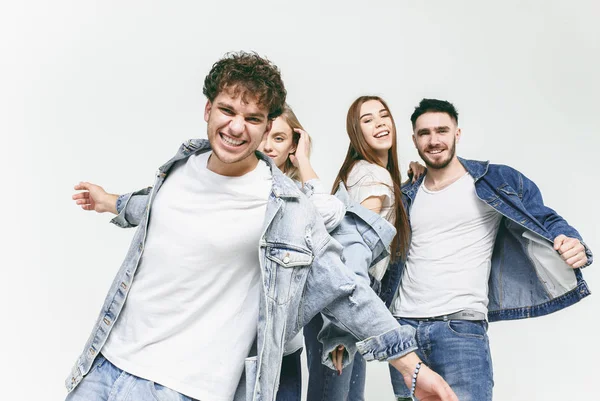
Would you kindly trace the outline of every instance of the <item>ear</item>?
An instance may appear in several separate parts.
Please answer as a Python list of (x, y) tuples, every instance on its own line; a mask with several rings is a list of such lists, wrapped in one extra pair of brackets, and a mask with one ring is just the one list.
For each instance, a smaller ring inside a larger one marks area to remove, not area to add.
[(413, 133), (412, 137), (413, 143), (416, 149), (417, 148), (418, 150), (416, 139), (416, 134)]
[(461, 135), (462, 132), (460, 128), (457, 128), (455, 135), (456, 137), (456, 142), (458, 143), (460, 141)]
[(210, 100), (208, 100), (205, 106), (204, 116), (205, 122), (208, 122), (211, 110), (212, 110), (212, 104)]

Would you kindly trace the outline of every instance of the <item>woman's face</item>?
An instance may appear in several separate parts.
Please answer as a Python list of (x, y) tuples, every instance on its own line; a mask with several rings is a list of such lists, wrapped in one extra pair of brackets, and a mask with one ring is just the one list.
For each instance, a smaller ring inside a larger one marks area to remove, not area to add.
[(367, 143), (378, 155), (387, 157), (387, 152), (392, 146), (395, 133), (390, 113), (379, 100), (369, 100), (362, 104), (360, 110), (360, 125), (362, 133)]
[(272, 159), (277, 167), (282, 170), (286, 161), (291, 153), (295, 152), (296, 148), (293, 142), (293, 129), (288, 125), (283, 117), (279, 117), (274, 120), (270, 131), (259, 146), (258, 150), (264, 153)]

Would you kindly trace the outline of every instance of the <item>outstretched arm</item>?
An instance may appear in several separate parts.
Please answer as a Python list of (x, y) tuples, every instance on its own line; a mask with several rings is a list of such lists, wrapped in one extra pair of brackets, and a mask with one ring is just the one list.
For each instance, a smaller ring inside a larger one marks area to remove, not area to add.
[(105, 191), (101, 186), (87, 182), (81, 182), (74, 187), (75, 190), (84, 191), (74, 194), (72, 197), (81, 208), (88, 211), (95, 211), (99, 213), (109, 212), (117, 216), (110, 221), (121, 228), (136, 227), (144, 216), (149, 199), (150, 187), (134, 192), (122, 195), (110, 194)]
[(82, 191), (73, 195), (72, 198), (83, 210), (90, 211), (95, 211), (99, 213), (109, 212), (114, 214), (118, 214), (116, 205), (119, 195), (107, 193), (101, 186), (88, 182), (81, 182), (73, 187), (75, 190)]

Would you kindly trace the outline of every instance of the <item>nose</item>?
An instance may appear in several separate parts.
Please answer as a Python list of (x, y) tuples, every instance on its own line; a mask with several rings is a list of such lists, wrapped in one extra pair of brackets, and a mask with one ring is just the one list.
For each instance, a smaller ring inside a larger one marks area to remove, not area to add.
[(244, 132), (245, 126), (245, 120), (243, 116), (237, 115), (232, 117), (230, 122), (229, 125), (230, 134), (237, 136), (239, 136)]
[(434, 146), (440, 143), (440, 138), (438, 134), (434, 132), (435, 133), (431, 133), (430, 138), (430, 145), (432, 145)]
[(378, 128), (384, 125), (385, 125), (384, 120), (384, 119), (380, 117), (375, 117), (377, 118), (376, 121), (376, 128)]
[(271, 151), (272, 149), (271, 142), (268, 136), (262, 141), (262, 142), (260, 146), (265, 153), (267, 153)]

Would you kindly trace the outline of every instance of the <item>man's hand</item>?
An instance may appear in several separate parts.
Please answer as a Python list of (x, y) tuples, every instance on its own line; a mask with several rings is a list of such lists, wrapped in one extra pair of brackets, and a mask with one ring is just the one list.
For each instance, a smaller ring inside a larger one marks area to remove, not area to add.
[(345, 349), (344, 345), (339, 345), (337, 348), (330, 353), (330, 356), (332, 360), (333, 364), (338, 372), (338, 376), (342, 374), (343, 364), (343, 357)]
[(573, 268), (577, 268), (581, 267), (587, 263), (587, 257), (584, 246), (578, 239), (566, 236), (562, 234), (555, 238), (554, 243), (554, 249), (559, 252), (564, 261)]
[(81, 182), (75, 186), (74, 189), (84, 191), (73, 195), (72, 199), (76, 201), (76, 204), (81, 206), (82, 209), (89, 211), (95, 211), (98, 213), (110, 212), (117, 215), (116, 202), (119, 195), (109, 194), (100, 186), (87, 182)]
[[(457, 396), (441, 376), (434, 372), (425, 365), (422, 365), (417, 377), (415, 395), (420, 401), (458, 401)], [(401, 358), (389, 361), (403, 376), (406, 385), (410, 390), (412, 387), (412, 375), (417, 364), (420, 360), (413, 351)]]

